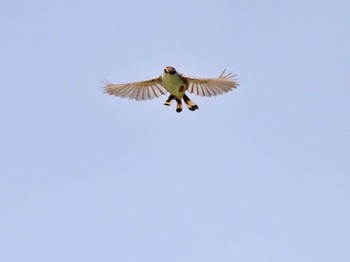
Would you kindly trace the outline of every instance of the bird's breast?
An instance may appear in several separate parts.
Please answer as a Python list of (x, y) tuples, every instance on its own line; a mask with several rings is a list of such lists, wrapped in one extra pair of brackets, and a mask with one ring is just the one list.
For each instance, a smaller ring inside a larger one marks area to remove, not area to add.
[(184, 93), (186, 90), (186, 86), (185, 82), (181, 79), (179, 75), (164, 74), (162, 77), (162, 82), (163, 86), (167, 89), (167, 91), (178, 98), (182, 98)]

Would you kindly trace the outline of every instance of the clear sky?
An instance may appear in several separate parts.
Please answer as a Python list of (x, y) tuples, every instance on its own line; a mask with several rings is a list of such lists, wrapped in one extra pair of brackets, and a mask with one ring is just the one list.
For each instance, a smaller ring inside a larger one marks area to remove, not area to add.
[[(0, 76), (1, 80), (0, 117), (0, 262), (121, 261), (238, 261), (243, 262), (350, 261), (350, 2), (346, 0), (319, 1), (195, 0), (160, 1), (151, 0), (87, 1), (30, 1), (2, 0), (0, 12)], [(238, 89), (219, 97), (205, 98), (189, 95), (201, 108), (193, 113), (185, 108), (181, 114), (175, 113), (175, 106), (164, 107), (166, 96), (146, 102), (138, 102), (105, 95), (101, 92), (100, 81), (106, 79), (117, 84), (158, 77), (168, 64), (185, 74), (197, 77), (216, 77), (225, 68), (237, 74), (240, 85)]]

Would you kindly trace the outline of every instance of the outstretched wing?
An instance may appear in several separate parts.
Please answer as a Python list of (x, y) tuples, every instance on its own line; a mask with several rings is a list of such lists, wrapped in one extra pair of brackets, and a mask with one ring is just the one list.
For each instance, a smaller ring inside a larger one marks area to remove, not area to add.
[(181, 76), (188, 82), (188, 87), (187, 91), (196, 95), (205, 96), (209, 97), (214, 96), (228, 92), (235, 88), (239, 85), (236, 81), (235, 76), (237, 75), (233, 75), (232, 72), (228, 73), (224, 71), (216, 78), (196, 78), (185, 76)]
[(130, 83), (120, 84), (113, 84), (107, 81), (104, 82), (103, 85), (104, 92), (106, 93), (124, 98), (134, 99), (138, 101), (143, 100), (154, 99), (152, 98), (158, 97), (167, 93), (167, 91), (161, 84), (161, 77), (156, 78), (144, 81)]

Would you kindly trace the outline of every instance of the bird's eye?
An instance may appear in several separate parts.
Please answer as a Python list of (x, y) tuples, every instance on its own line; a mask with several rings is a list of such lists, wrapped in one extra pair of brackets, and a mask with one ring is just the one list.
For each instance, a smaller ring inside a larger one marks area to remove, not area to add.
[(168, 70), (164, 69), (164, 73), (167, 73), (167, 71)]

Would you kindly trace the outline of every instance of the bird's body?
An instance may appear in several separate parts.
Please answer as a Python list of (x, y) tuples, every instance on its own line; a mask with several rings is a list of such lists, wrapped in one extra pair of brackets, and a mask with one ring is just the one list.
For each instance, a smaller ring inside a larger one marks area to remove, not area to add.
[(174, 74), (164, 73), (162, 76), (162, 84), (166, 89), (169, 93), (180, 99), (181, 98), (182, 98), (184, 93), (184, 89), (182, 88), (185, 84), (183, 80), (180, 76), (179, 74)]
[(233, 79), (234, 77), (233, 73), (225, 74), (225, 69), (220, 76), (216, 78), (196, 78), (185, 76), (178, 73), (171, 65), (164, 68), (164, 73), (160, 76), (156, 78), (144, 81), (124, 84), (116, 84), (106, 83), (104, 88), (106, 93), (120, 97), (138, 100), (146, 100), (154, 98), (167, 93), (167, 91), (170, 95), (164, 105), (170, 106), (173, 100), (176, 100), (177, 104), (176, 112), (182, 112), (182, 100), (185, 102), (189, 110), (193, 111), (200, 108), (184, 93), (187, 91), (194, 94), (204, 96), (214, 96), (230, 91), (238, 86), (237, 82)]

